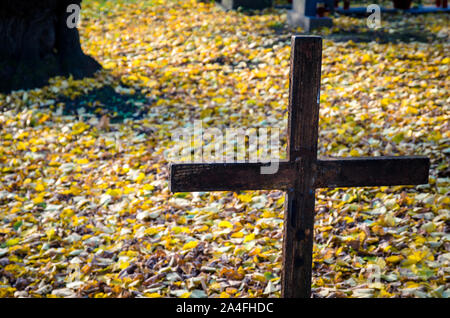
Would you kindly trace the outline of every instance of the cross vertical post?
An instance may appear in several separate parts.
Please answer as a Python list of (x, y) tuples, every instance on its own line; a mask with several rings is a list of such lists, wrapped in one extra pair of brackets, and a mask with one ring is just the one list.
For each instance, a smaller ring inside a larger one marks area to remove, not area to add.
[(320, 84), (321, 72), (322, 38), (313, 36), (293, 38), (291, 45), (291, 64), (288, 130), (288, 150), (289, 160), (302, 177), (296, 179), (293, 187), (287, 191), (287, 207), (284, 218), (283, 261), (284, 265), (282, 275), (282, 296), (288, 298), (309, 297), (311, 290), (312, 254), (313, 244), (315, 192), (314, 184), (317, 154)]

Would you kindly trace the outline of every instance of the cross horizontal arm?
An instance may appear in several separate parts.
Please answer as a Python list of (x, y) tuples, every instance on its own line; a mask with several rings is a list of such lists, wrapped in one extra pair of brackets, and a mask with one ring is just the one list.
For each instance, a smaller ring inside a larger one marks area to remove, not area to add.
[[(175, 192), (202, 191), (232, 191), (255, 190), (287, 190), (293, 186), (296, 178), (300, 177), (293, 163), (280, 160), (278, 172), (274, 174), (261, 174), (261, 167), (270, 165), (270, 163), (223, 163), (201, 164), (191, 163), (170, 165), (170, 191)], [(401, 185), (415, 185), (428, 183), (430, 161), (427, 157), (419, 156), (400, 157), (359, 157), (323, 159), (317, 161), (317, 170), (314, 184), (314, 188), (351, 187)]]
[(286, 161), (280, 161), (278, 171), (274, 174), (261, 174), (261, 167), (270, 165), (270, 163), (222, 163), (200, 164), (193, 163), (181, 164), (170, 164), (170, 183), (169, 187), (172, 192), (205, 191), (231, 191), (254, 190), (270, 190), (274, 189), (285, 190), (290, 186), (292, 177), (292, 164)]
[(315, 184), (316, 188), (350, 187), (367, 186), (409, 185), (428, 184), (430, 162), (429, 158), (422, 156), (414, 156), (400, 157), (355, 157), (317, 160), (317, 176)]

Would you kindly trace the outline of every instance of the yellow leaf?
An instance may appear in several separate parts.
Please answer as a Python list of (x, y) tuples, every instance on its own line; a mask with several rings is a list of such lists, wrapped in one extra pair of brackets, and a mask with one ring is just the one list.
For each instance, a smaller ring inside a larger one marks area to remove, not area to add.
[(406, 112), (410, 114), (414, 114), (415, 115), (419, 113), (419, 111), (415, 108), (411, 107), (407, 107), (407, 108)]
[(356, 157), (360, 156), (359, 152), (355, 149), (353, 149), (350, 151), (350, 155), (354, 157)]
[(252, 201), (252, 195), (250, 194), (241, 194), (243, 195), (238, 195), (238, 199), (243, 202), (248, 203)]
[(386, 258), (386, 261), (389, 263), (397, 263), (401, 261), (402, 259), (403, 261), (403, 257), (399, 255), (392, 255), (394, 256), (390, 256)]
[(114, 62), (113, 61), (103, 64), (103, 67), (106, 69), (113, 69), (117, 67), (117, 64)]
[(236, 232), (232, 234), (231, 237), (234, 238), (241, 238), (245, 235), (241, 232)]
[(268, 73), (264, 71), (260, 71), (258, 72), (254, 75), (258, 78), (266, 78), (268, 75)]
[(226, 221), (221, 221), (218, 225), (219, 227), (226, 228), (233, 228), (233, 226), (230, 222)]
[(140, 172), (137, 178), (136, 178), (135, 182), (139, 183), (145, 178), (145, 174), (141, 172), (141, 174)]
[(208, 230), (210, 228), (206, 225), (204, 225), (199, 228), (195, 229), (196, 232), (203, 232)]
[(81, 189), (76, 186), (72, 185), (71, 185), (69, 190), (66, 192), (68, 192), (67, 194), (79, 195), (81, 193)]
[(122, 190), (120, 189), (109, 189), (106, 191), (106, 195), (107, 194), (113, 197), (117, 197), (121, 195), (122, 195)]
[(264, 211), (262, 214), (263, 219), (264, 218), (267, 218), (276, 217), (276, 214), (273, 212), (268, 211)]
[(125, 261), (123, 262), (121, 262), (119, 266), (120, 269), (122, 270), (130, 266), (129, 262)]
[(221, 284), (216, 282), (216, 283), (211, 284), (209, 287), (210, 289), (215, 290), (220, 290), (221, 288)]
[(53, 228), (51, 229), (46, 231), (47, 238), (50, 240), (52, 240), (55, 236), (55, 229)]
[(406, 260), (404, 261), (403, 265), (406, 265), (404, 266), (415, 264), (423, 260), (427, 253), (426, 251), (414, 251), (412, 254), (408, 255)]
[(177, 219), (177, 224), (181, 224), (182, 225), (186, 224), (187, 220), (186, 221), (186, 217), (182, 216)]
[(380, 101), (381, 105), (384, 107), (388, 106), (390, 103), (390, 99), (386, 98), (382, 98)]
[(133, 81), (138, 81), (139, 80), (137, 76), (135, 75), (131, 75), (127, 77), (128, 80)]
[(420, 287), (420, 284), (413, 282), (410, 281), (406, 283), (405, 287), (408, 288), (416, 288)]
[(20, 239), (18, 238), (13, 238), (15, 239), (11, 239), (6, 242), (6, 246), (13, 246), (19, 243), (20, 241)]
[(364, 54), (366, 55), (363, 55), (362, 59), (362, 63), (370, 62), (372, 59), (372, 57), (368, 54)]
[(383, 289), (382, 289), (379, 294), (379, 297), (388, 298), (390, 298), (395, 295), (393, 294), (392, 294)]
[(148, 235), (153, 235), (160, 232), (160, 229), (156, 228), (150, 228), (146, 229), (144, 233)]
[(428, 222), (424, 224), (421, 227), (421, 229), (425, 230), (427, 233), (431, 233), (436, 230), (436, 225), (432, 222)]
[(76, 163), (79, 164), (85, 164), (89, 163), (89, 160), (85, 158), (84, 158), (77, 160)]
[(194, 248), (198, 245), (198, 241), (191, 241), (185, 244), (184, 245), (182, 249), (185, 250)]
[(33, 199), (33, 203), (35, 204), (39, 204), (43, 202), (44, 202), (44, 200), (43, 196), (40, 195), (38, 196)]
[(172, 228), (172, 232), (175, 234), (179, 234), (182, 230), (181, 227), (176, 226)]
[(346, 223), (350, 223), (354, 222), (354, 218), (347, 216), (345, 218), (344, 216), (344, 221), (345, 219)]
[(277, 200), (277, 205), (281, 205), (284, 204), (285, 200), (285, 196), (282, 196), (281, 198)]
[(252, 233), (250, 234), (246, 236), (245, 235), (244, 242), (245, 243), (251, 241), (255, 239), (255, 235), (256, 234)]
[(156, 293), (144, 293), (144, 296), (150, 298), (161, 298), (162, 296), (160, 294)]
[(143, 189), (147, 191), (151, 191), (154, 190), (154, 186), (149, 184), (145, 184), (143, 187)]

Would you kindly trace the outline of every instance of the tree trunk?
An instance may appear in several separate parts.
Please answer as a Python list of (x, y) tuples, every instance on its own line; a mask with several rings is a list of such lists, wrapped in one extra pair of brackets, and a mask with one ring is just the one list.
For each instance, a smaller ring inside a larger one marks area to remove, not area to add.
[(67, 21), (72, 12), (67, 13), (67, 6), (71, 4), (81, 4), (81, 0), (40, 0), (36, 1), (20, 0), (0, 0), (0, 92), (7, 93), (13, 90), (37, 88), (47, 84), (49, 78), (60, 75), (65, 76), (72, 75), (78, 79), (88, 76), (92, 76), (97, 70), (101, 69), (101, 65), (92, 58), (84, 54), (81, 48), (79, 34), (77, 28), (68, 28)]
[(405, 10), (410, 9), (412, 1), (413, 0), (393, 0), (393, 4), (395, 9), (400, 9)]

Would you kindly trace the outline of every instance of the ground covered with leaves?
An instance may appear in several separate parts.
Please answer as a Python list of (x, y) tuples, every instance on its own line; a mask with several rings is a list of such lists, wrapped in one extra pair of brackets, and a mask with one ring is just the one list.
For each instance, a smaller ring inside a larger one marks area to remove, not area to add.
[[(0, 297), (280, 297), (280, 279), (284, 193), (277, 191), (194, 193), (171, 194), (168, 189), (168, 153), (174, 146), (170, 136), (175, 128), (192, 126), (195, 120), (202, 119), (204, 127), (279, 127), (286, 132), (287, 116), (290, 34), (302, 31), (286, 28), (286, 10), (273, 9), (262, 12), (224, 12), (213, 5), (189, 1), (150, 0), (144, 1), (86, 1), (80, 30), (84, 49), (106, 67), (95, 78), (79, 81), (55, 77), (47, 87), (0, 96)], [(337, 17), (333, 28), (318, 31), (324, 38), (319, 151), (321, 156), (428, 155), (431, 159), (430, 184), (420, 186), (317, 190), (313, 278), (313, 297), (449, 297), (450, 245), (448, 232), (450, 167), (449, 98), (450, 31), (448, 15), (420, 16), (382, 15), (382, 29), (368, 30), (364, 18)]]

